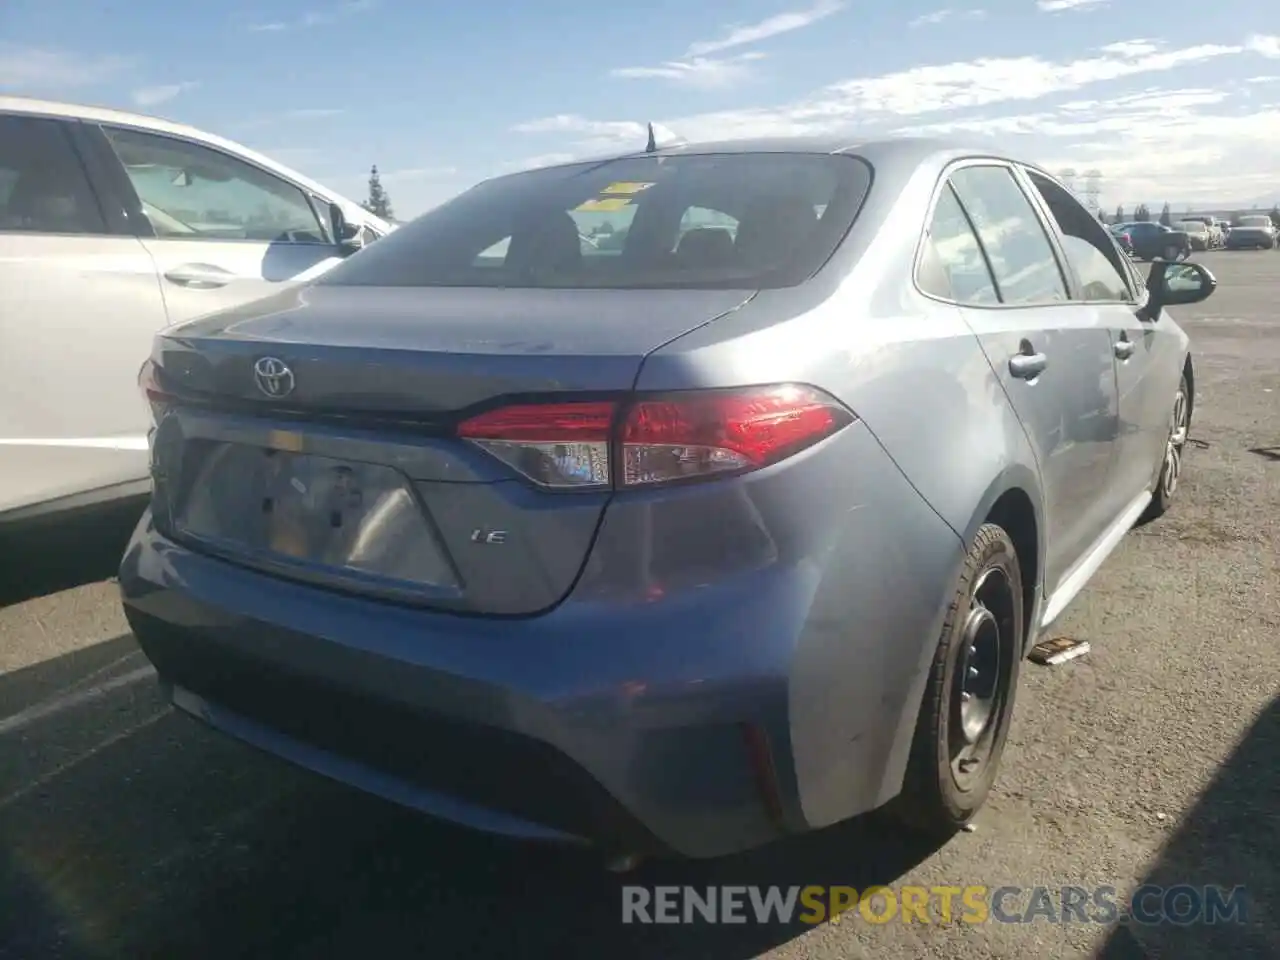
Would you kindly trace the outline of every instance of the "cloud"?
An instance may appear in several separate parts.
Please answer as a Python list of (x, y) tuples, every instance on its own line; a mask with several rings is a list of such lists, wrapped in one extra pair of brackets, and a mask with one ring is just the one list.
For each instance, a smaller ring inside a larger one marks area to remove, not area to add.
[(730, 26), (720, 39), (697, 41), (689, 45), (682, 57), (653, 66), (628, 66), (610, 70), (610, 76), (625, 79), (660, 79), (695, 87), (716, 88), (728, 86), (750, 76), (752, 63), (764, 59), (764, 53), (749, 51), (727, 57), (710, 56), (762, 41), (809, 26), (832, 15), (845, 7), (845, 0), (819, 0), (813, 7), (780, 13), (753, 24)]
[(840, 11), (845, 5), (843, 0), (820, 0), (814, 6), (801, 10), (783, 12), (753, 24), (732, 26), (728, 28), (725, 35), (718, 40), (694, 42), (686, 51), (685, 57), (698, 57), (760, 42), (772, 37), (807, 27)]
[(458, 174), (458, 168), (449, 166), (441, 167), (429, 167), (397, 169), (385, 172), (379, 171), (380, 180), (389, 183), (401, 183), (413, 181), (440, 179)]
[(985, 19), (987, 15), (986, 11), (981, 9), (969, 9), (961, 10), (950, 8), (945, 8), (919, 16), (908, 22), (908, 28), (937, 25), (954, 20), (976, 20)]
[(19, 90), (58, 89), (89, 86), (112, 80), (133, 66), (131, 58), (117, 55), (84, 55), (58, 49), (26, 47), (0, 43), (0, 88)]
[(1037, 6), (1040, 11), (1052, 13), (1095, 8), (1109, 4), (1111, 0), (1037, 0)]
[(1280, 59), (1280, 36), (1274, 35), (1252, 35), (1246, 42), (1246, 47), (1253, 52), (1272, 59)]
[[(1095, 167), (1103, 171), (1106, 185), (1130, 203), (1136, 191), (1153, 200), (1161, 192), (1199, 198), (1276, 188), (1270, 160), (1280, 148), (1280, 104), (1258, 108), (1250, 106), (1264, 101), (1262, 79), (1253, 85), (1254, 100), (1244, 98), (1245, 85), (1208, 89), (1159, 82), (1166, 77), (1181, 78), (1189, 66), (1251, 56), (1270, 56), (1272, 37), (1252, 37), (1239, 43), (1172, 46), (1147, 37), (1110, 42), (1076, 58), (996, 57), (924, 65), (879, 75), (851, 77), (789, 102), (682, 116), (649, 116), (694, 141), (794, 135), (873, 137), (898, 133), (1000, 137), (1031, 160), (1046, 157), (1085, 169)], [(644, 124), (632, 120), (600, 119), (565, 113), (520, 124), (514, 129), (524, 134), (553, 136), (557, 153), (580, 157), (637, 149), (645, 140)]]
[(333, 24), (345, 19), (373, 9), (377, 6), (377, 0), (347, 0), (335, 6), (306, 11), (300, 18), (294, 21), (277, 20), (250, 24), (247, 28), (249, 32), (262, 33), (277, 33), (297, 29), (305, 29)]
[(199, 86), (199, 82), (191, 81), (145, 87), (134, 90), (132, 94), (132, 100), (137, 106), (144, 107), (155, 106), (172, 100), (181, 94)]
[(764, 53), (748, 52), (737, 56), (726, 58), (695, 57), (684, 61), (670, 61), (656, 66), (644, 67), (624, 67), (611, 70), (610, 75), (617, 78), (634, 79), (664, 79), (699, 87), (721, 87), (730, 85), (747, 77), (750, 72), (749, 64), (764, 58)]

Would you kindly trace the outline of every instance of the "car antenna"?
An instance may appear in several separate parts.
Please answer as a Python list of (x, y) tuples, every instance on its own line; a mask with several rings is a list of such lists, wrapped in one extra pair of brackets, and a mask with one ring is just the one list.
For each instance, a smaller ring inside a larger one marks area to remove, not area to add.
[(648, 126), (648, 138), (645, 153), (654, 153), (662, 146), (672, 146), (685, 145), (687, 141), (669, 129), (661, 125), (650, 122)]

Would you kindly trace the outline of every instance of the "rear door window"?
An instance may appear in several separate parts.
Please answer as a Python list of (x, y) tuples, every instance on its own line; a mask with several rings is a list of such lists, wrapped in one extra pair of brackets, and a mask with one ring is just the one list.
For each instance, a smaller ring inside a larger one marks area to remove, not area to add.
[(32, 117), (0, 115), (0, 232), (16, 232), (73, 235), (101, 235), (109, 232), (86, 174), (72, 145), (63, 121)]
[(743, 153), (629, 158), (525, 172), (483, 183), (399, 230), (318, 280), (325, 285), (392, 286), (482, 286), (621, 289), (659, 288), (750, 289), (790, 286), (804, 281), (829, 259), (852, 223), (871, 185), (871, 169), (859, 158), (844, 155)]
[(969, 305), (988, 306), (1000, 303), (993, 279), (977, 238), (950, 185), (945, 183), (937, 201), (927, 232), (917, 283), (924, 292), (937, 297)]

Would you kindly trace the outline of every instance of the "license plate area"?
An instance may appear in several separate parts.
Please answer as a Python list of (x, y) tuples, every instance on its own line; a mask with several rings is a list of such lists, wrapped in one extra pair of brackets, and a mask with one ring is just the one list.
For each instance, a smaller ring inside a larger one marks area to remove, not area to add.
[(353, 586), (384, 587), (393, 591), (426, 587), (456, 591), (459, 582), (426, 511), (406, 478), (392, 467), (236, 443), (197, 441), (188, 443), (182, 495), (173, 520), (177, 536), (201, 542), (217, 553), (297, 576), (346, 581)]

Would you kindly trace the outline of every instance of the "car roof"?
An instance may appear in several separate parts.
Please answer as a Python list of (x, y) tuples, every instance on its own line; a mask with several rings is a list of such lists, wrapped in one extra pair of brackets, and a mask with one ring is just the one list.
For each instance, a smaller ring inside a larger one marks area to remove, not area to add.
[[(358, 208), (354, 201), (290, 168), (241, 144), (194, 127), (157, 117), (110, 108), (76, 103), (7, 96), (0, 96), (0, 113), (22, 114), (78, 120), (132, 127), (182, 137), (238, 155), (322, 195), (337, 200), (342, 200), (345, 211), (350, 217)], [(361, 211), (358, 215), (365, 219), (379, 219), (366, 211)]]
[[(863, 139), (829, 136), (785, 136), (692, 142), (661, 146), (651, 152), (642, 149), (578, 159), (548, 166), (543, 169), (650, 156), (661, 157), (719, 154), (759, 154), (763, 153), (840, 154), (859, 156), (875, 167), (893, 168), (944, 167), (952, 161), (972, 157), (992, 158), (1019, 163), (1056, 182), (1060, 182), (1056, 176), (1035, 163), (990, 143), (908, 136)], [(505, 176), (521, 176), (516, 172)]]

